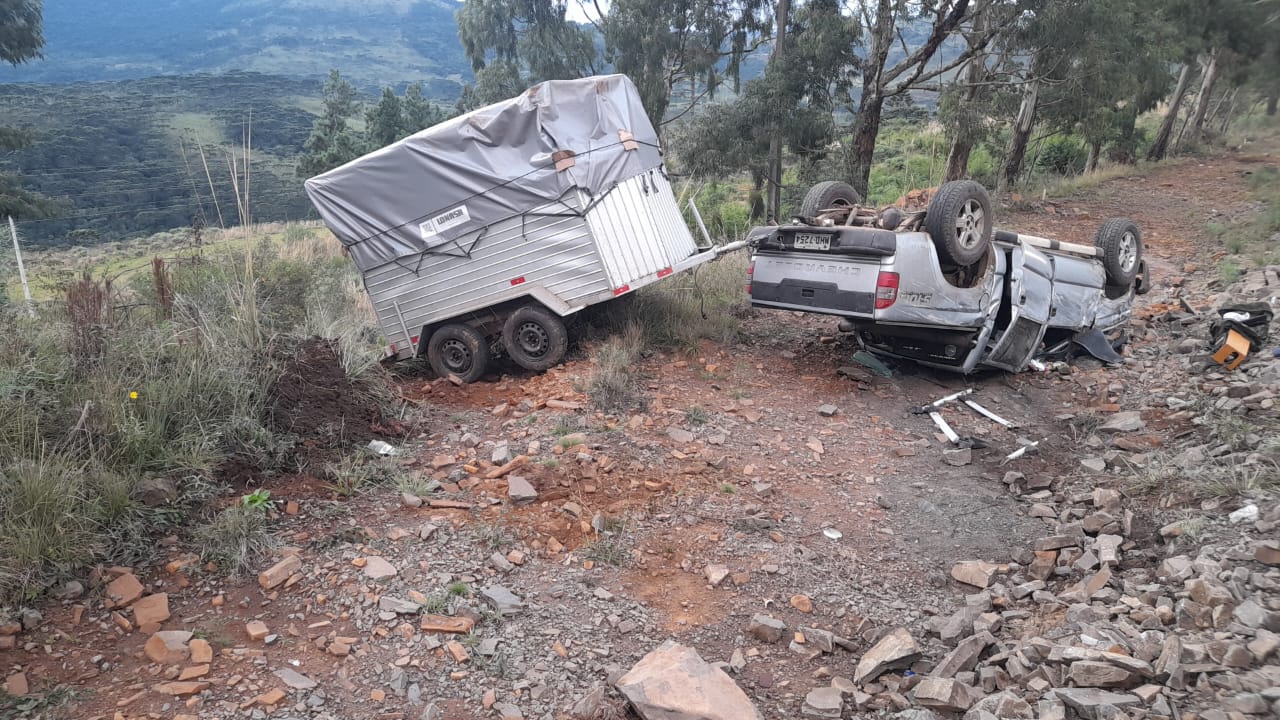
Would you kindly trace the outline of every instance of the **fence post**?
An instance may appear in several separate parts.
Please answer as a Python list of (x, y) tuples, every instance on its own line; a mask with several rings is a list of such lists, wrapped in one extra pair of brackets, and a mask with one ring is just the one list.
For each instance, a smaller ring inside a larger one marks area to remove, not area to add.
[(33, 302), (28, 283), (19, 243), (19, 239), (15, 223), (12, 216), (8, 216), (8, 222), (13, 243), (15, 255), (27, 310), (30, 317), (34, 318), (35, 314)]

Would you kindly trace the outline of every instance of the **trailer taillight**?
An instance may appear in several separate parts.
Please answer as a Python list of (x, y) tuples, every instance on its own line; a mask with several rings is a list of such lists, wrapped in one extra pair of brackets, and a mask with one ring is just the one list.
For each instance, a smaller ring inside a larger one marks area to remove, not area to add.
[(752, 292), (752, 281), (755, 263), (753, 259), (749, 264), (746, 272), (747, 276), (747, 281), (745, 285), (745, 291), (749, 296)]
[(878, 310), (889, 308), (896, 302), (899, 286), (899, 277), (898, 273), (882, 271), (878, 273), (874, 308)]

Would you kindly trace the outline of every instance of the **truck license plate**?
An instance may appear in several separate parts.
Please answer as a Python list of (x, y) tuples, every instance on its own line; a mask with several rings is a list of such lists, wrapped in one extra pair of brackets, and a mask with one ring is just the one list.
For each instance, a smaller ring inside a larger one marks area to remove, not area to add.
[(830, 246), (830, 236), (821, 234), (805, 233), (799, 233), (795, 235), (793, 245), (795, 249), (815, 250), (829, 250)]

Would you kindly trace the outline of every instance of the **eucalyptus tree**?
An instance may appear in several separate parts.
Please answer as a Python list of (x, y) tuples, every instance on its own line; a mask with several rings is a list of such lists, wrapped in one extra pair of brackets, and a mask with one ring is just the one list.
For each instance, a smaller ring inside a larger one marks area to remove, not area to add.
[(458, 105), (460, 110), (468, 110), (509, 97), (538, 82), (555, 79), (570, 79), (592, 74), (598, 67), (599, 56), (591, 30), (567, 19), (565, 5), (555, 0), (466, 0), (455, 14), (460, 42), (475, 74), (475, 83), (465, 88)]
[[(0, 61), (15, 66), (40, 57), (44, 42), (42, 16), (42, 2), (38, 0), (0, 0)], [(57, 212), (59, 206), (48, 198), (25, 189), (19, 176), (0, 172), (0, 217), (31, 218), (46, 217)], [(29, 133), (22, 130), (0, 126), (0, 152), (8, 152), (29, 146), (32, 139)]]

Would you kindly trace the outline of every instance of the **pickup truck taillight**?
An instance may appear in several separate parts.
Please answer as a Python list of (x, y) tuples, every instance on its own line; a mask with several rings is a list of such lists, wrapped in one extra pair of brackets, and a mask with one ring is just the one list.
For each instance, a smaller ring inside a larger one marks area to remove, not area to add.
[(751, 295), (752, 291), (752, 281), (754, 270), (754, 259), (749, 264), (746, 272), (747, 276), (747, 281), (745, 285), (745, 290), (748, 295)]
[(896, 302), (899, 286), (899, 273), (881, 271), (878, 275), (876, 289), (874, 308), (878, 310), (889, 308)]

